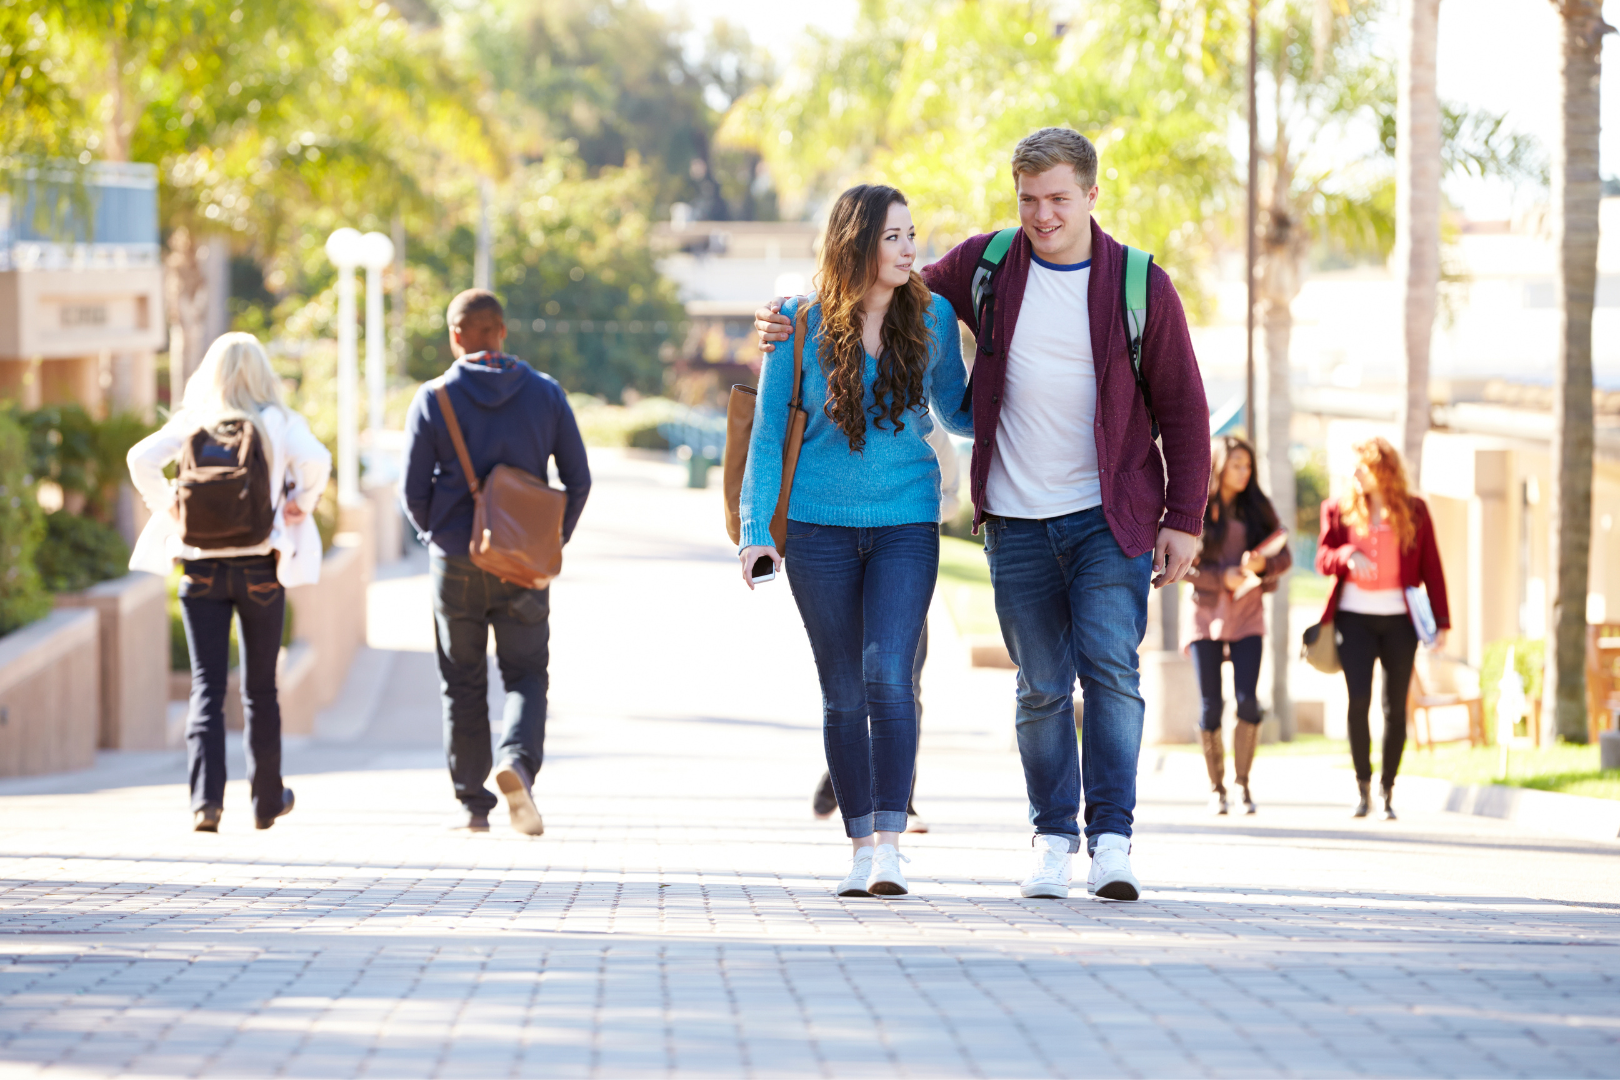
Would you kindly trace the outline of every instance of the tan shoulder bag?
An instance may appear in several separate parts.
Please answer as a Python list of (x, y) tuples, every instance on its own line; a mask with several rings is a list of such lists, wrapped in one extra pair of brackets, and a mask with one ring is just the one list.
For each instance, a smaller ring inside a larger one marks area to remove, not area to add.
[[(782, 479), (779, 497), (770, 528), (772, 539), (779, 554), (785, 553), (786, 525), (791, 490), (808, 415), (802, 404), (803, 352), (810, 304), (807, 297), (799, 297), (793, 341), (794, 376), (783, 449)], [(726, 443), (724, 453), (723, 472), (728, 534), (733, 543), (739, 543), (741, 530), (740, 497), (754, 420), (757, 391), (747, 386), (733, 385), (728, 402)]]
[(549, 486), (546, 481), (516, 467), (498, 463), (481, 483), (474, 471), (454, 408), (442, 380), (435, 383), (435, 394), (476, 507), (468, 554), (474, 565), (511, 584), (537, 589), (545, 588), (560, 574), (562, 562), (562, 527), (567, 501), (565, 493)]

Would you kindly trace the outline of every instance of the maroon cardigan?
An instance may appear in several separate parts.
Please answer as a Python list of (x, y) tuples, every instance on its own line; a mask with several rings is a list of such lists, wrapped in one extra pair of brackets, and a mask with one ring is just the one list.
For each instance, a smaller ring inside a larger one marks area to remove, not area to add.
[[(1446, 587), (1432, 522), (1425, 501), (1414, 496), (1412, 502), (1416, 527), (1415, 543), (1411, 549), (1401, 551), (1400, 568), (1402, 589), (1425, 586), (1437, 629), (1449, 629), (1451, 625)], [(1321, 530), (1316, 562), (1318, 573), (1337, 578), (1320, 621), (1331, 621), (1336, 614), (1343, 586), (1351, 574), (1349, 560), (1355, 549), (1349, 528), (1343, 521), (1339, 500), (1329, 499), (1321, 504)]]
[[(1211, 459), (1208, 406), (1180, 300), (1166, 272), (1154, 263), (1149, 277), (1149, 315), (1143, 343), (1143, 372), (1151, 391), (1165, 456), (1151, 437), (1150, 420), (1139, 395), (1131, 365), (1122, 302), (1124, 248), (1091, 220), (1092, 254), (1088, 293), (1089, 322), (1098, 387), (1095, 434), (1104, 513), (1112, 534), (1128, 558), (1153, 550), (1160, 525), (1194, 535), (1201, 535)], [(1020, 230), (997, 273), (993, 342), (980, 338), (970, 386), (975, 435), (970, 484), (975, 532), (985, 517), (984, 495), (996, 439), (1010, 343), (1015, 332), (1033, 250), (1026, 235)], [(972, 307), (971, 284), (979, 259), (994, 233), (971, 237), (920, 272), (929, 289), (949, 300), (959, 318), (978, 336), (977, 311)]]

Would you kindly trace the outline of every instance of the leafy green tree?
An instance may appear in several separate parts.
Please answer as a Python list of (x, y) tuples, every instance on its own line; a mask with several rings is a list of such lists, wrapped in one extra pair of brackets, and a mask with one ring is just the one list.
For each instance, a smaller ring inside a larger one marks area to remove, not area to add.
[(752, 216), (752, 162), (714, 154), (710, 139), (720, 116), (733, 100), (769, 74), (769, 58), (742, 34), (721, 22), (696, 50), (686, 26), (633, 0), (610, 4), (594, 0), (509, 0), (482, 6), (465, 16), (466, 35), (483, 69), (488, 72), (516, 138), (515, 152), (529, 161), (549, 156), (565, 145), (592, 172), (644, 163), (648, 210), (664, 214), (672, 201), (698, 203), (701, 216)]
[(790, 208), (811, 210), (851, 183), (882, 180), (908, 193), (924, 244), (936, 254), (970, 234), (1016, 221), (1016, 200), (1007, 161), (1017, 140), (1040, 126), (1067, 125), (1090, 135), (1101, 157), (1099, 221), (1116, 236), (1154, 251), (1195, 301), (1201, 295), (1191, 268), (1215, 235), (1210, 228), (1233, 178), (1225, 137), (1233, 91), (1221, 53), (1238, 28), (1227, 6), (1176, 1), (1116, 0), (1086, 6), (1084, 21), (1065, 24), (1050, 4), (989, 0), (932, 0), (921, 5), (865, 0), (854, 33), (845, 40), (819, 34), (779, 81), (742, 99), (728, 117), (721, 138), (762, 151)]

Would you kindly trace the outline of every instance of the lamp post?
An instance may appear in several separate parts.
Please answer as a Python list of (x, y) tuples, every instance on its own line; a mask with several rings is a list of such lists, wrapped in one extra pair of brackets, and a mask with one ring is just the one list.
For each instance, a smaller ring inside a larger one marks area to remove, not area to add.
[(361, 236), (360, 264), (367, 270), (366, 289), (366, 338), (365, 371), (368, 399), (367, 429), (373, 436), (383, 428), (383, 419), (387, 358), (385, 352), (382, 271), (394, 258), (394, 244), (387, 235), (373, 231)]
[(354, 269), (361, 261), (364, 244), (361, 234), (353, 228), (344, 227), (332, 232), (325, 245), (326, 254), (338, 270), (338, 497), (340, 506), (350, 506), (359, 502), (357, 427), (358, 385)]

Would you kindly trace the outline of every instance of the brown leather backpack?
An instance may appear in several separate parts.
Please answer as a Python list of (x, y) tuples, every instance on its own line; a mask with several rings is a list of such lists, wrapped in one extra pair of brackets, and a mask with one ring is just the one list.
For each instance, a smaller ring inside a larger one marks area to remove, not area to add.
[(565, 493), (549, 486), (546, 481), (518, 468), (498, 463), (482, 481), (475, 474), (454, 408), (441, 379), (435, 383), (435, 393), (451, 439), (474, 500), (475, 509), (469, 556), (473, 564), (504, 581), (526, 588), (543, 589), (560, 574), (562, 563), (562, 528), (567, 499)]
[(175, 514), (183, 543), (205, 551), (256, 546), (268, 540), (273, 526), (275, 508), (272, 499), (269, 467), (262, 437), (255, 423), (239, 415), (196, 429), (183, 443), (177, 469)]

